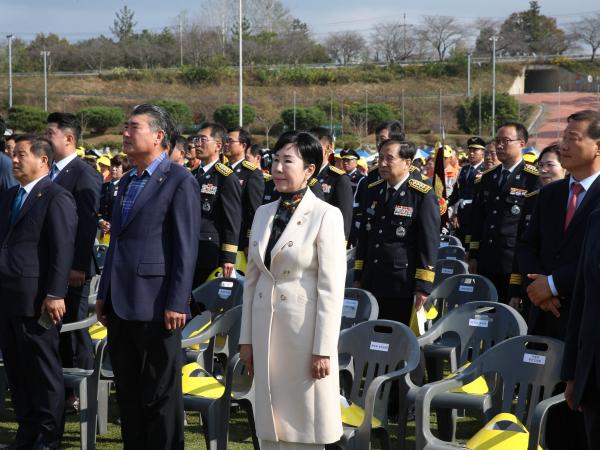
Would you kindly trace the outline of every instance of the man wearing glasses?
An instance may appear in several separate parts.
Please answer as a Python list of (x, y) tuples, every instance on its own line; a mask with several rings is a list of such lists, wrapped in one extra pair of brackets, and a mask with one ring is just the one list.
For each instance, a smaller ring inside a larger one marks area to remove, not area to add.
[(240, 183), (233, 170), (219, 161), (221, 152), (228, 139), (227, 129), (216, 123), (204, 123), (193, 140), (197, 158), (201, 161), (201, 166), (197, 169), (196, 178), (200, 186), (201, 195), (200, 199), (202, 214), (198, 257), (193, 284), (194, 288), (204, 283), (209, 275), (216, 269), (221, 267), (224, 277), (229, 277), (233, 274), (239, 240), (241, 211), (241, 188)]
[[(509, 299), (508, 288), (511, 281), (511, 274), (520, 218), (527, 195), (538, 190), (541, 186), (538, 169), (534, 166), (525, 163), (522, 158), (522, 151), (528, 140), (528, 133), (525, 127), (517, 122), (507, 122), (499, 128), (494, 142), (498, 159), (502, 164), (484, 172), (476, 181), (476, 190), (471, 219), (471, 235), (469, 269), (471, 273), (478, 273), (490, 279), (496, 287), (500, 301), (507, 303)], [(516, 284), (518, 280), (512, 280)]]

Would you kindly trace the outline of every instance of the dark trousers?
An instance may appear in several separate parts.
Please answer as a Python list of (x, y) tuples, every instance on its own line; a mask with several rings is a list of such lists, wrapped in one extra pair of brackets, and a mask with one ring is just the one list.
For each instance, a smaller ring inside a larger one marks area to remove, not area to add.
[(175, 450), (184, 448), (184, 418), (181, 379), (181, 330), (171, 331), (166, 330), (163, 322), (147, 322), (127, 321), (120, 318), (113, 312), (108, 310), (108, 347), (115, 378), (118, 404), (120, 409), (122, 438), (125, 450)]
[[(92, 340), (87, 329), (60, 334), (60, 351), (62, 362), (64, 367), (76, 367), (89, 370), (93, 369), (94, 360)], [(66, 311), (63, 319), (63, 323), (71, 323), (87, 318), (89, 310), (88, 301), (90, 286), (89, 280), (81, 287), (75, 288), (69, 287), (65, 301)]]
[(51, 448), (57, 448), (62, 437), (64, 425), (64, 389), (62, 367), (59, 352), (59, 330), (55, 327), (47, 330), (38, 324), (36, 318), (22, 317), (13, 317), (0, 315), (0, 345), (10, 388), (13, 406), (18, 424), (16, 443), (28, 448), (35, 443), (44, 444)]
[(596, 371), (593, 369), (588, 378), (588, 383), (582, 400), (583, 413), (588, 449), (593, 450), (600, 449), (600, 393), (596, 384)]
[(509, 296), (509, 288), (510, 274), (498, 273), (494, 273), (478, 272), (478, 274), (487, 278), (492, 282), (496, 288), (498, 295), (498, 300), (502, 303), (507, 304), (510, 299)]
[(380, 296), (376, 296), (379, 308), (379, 312), (378, 319), (393, 320), (404, 324), (408, 326), (409, 325), (414, 301), (413, 298), (408, 299), (406, 298), (391, 298)]

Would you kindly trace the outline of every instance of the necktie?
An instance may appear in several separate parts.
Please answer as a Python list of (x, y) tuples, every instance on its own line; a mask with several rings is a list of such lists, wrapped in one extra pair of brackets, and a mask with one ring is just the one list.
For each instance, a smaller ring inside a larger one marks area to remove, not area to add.
[(17, 217), (20, 210), (22, 206), (24, 197), (26, 193), (25, 189), (22, 187), (20, 187), (14, 199), (11, 211), (10, 223), (11, 225), (15, 223)]
[(392, 187), (389, 187), (387, 191), (387, 196), (386, 203), (389, 203), (394, 196), (396, 192), (396, 189)]
[(507, 169), (503, 168), (502, 171), (499, 183), (499, 187), (502, 188), (505, 184), (511, 172)]
[(50, 171), (50, 177), (53, 181), (60, 171), (57, 166), (54, 162)]
[(577, 206), (578, 198), (580, 194), (584, 191), (583, 187), (578, 182), (572, 184), (571, 189), (571, 196), (569, 201), (565, 218), (564, 230), (567, 229), (575, 213)]

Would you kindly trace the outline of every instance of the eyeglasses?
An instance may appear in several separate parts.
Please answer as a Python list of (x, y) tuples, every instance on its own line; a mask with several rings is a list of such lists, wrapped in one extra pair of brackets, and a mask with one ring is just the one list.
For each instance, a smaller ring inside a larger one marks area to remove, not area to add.
[(206, 143), (212, 141), (217, 142), (217, 141), (208, 137), (204, 136), (198, 136), (200, 137), (195, 137), (191, 140), (194, 145), (198, 145), (200, 143)]
[(496, 137), (493, 142), (497, 145), (507, 146), (510, 142), (520, 141), (523, 139), (513, 139), (500, 137)]
[(227, 142), (228, 144), (239, 143), (241, 142), (238, 140), (232, 139), (228, 139)]

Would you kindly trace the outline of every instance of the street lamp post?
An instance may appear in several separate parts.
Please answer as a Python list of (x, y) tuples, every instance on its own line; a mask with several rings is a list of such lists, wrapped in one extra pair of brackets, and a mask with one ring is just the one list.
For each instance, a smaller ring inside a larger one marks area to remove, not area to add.
[(491, 135), (495, 137), (495, 109), (496, 87), (496, 43), (499, 37), (495, 35), (490, 38), (493, 44), (492, 53), (492, 109), (491, 113), (492, 117), (492, 131)]
[(12, 108), (13, 104), (13, 94), (12, 71), (12, 43), (13, 35), (11, 34), (6, 36), (8, 40), (8, 60), (9, 82), (9, 108)]
[(242, 0), (239, 0), (239, 126), (242, 127), (243, 125), (243, 57), (242, 53), (243, 47), (243, 19)]
[(41, 51), (40, 54), (43, 58), (44, 70), (44, 109), (47, 113), (48, 109), (48, 99), (47, 78), (47, 59), (50, 54), (50, 51)]

